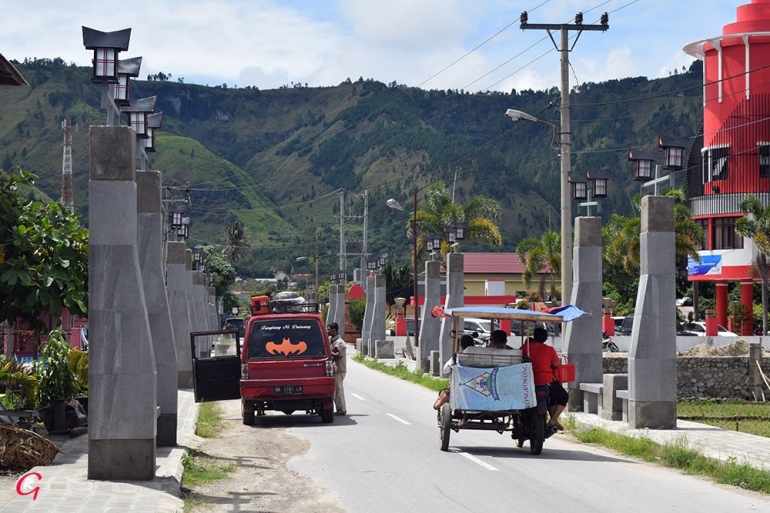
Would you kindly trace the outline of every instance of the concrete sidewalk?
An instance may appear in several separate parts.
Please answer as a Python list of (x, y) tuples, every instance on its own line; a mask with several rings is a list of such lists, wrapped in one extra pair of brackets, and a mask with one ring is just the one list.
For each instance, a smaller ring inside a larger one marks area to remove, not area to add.
[(96, 481), (87, 479), (88, 453), (88, 435), (84, 434), (76, 438), (66, 440), (60, 447), (61, 451), (51, 465), (35, 467), (31, 470), (42, 477), (29, 476), (24, 482), (28, 491), (39, 486), (37, 498), (33, 500), (33, 494), (18, 495), (15, 487), (9, 490), (0, 490), (0, 509), (3, 513), (56, 511), (61, 512), (183, 512), (183, 503), (181, 496), (182, 457), (195, 442), (196, 436), (194, 432), (198, 408), (191, 389), (178, 391), (178, 411), (177, 448), (158, 448), (156, 452), (156, 473), (153, 481)]

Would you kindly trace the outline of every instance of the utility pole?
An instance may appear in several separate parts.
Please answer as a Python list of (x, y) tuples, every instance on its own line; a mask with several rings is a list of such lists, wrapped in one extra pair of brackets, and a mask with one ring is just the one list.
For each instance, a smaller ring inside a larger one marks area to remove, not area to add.
[(315, 233), (315, 252), (314, 257), (315, 267), (314, 286), (314, 290), (315, 302), (318, 303), (318, 229), (316, 226)]
[(73, 179), (72, 174), (72, 140), (70, 118), (66, 117), (62, 123), (62, 127), (64, 130), (64, 138), (62, 168), (61, 197), (61, 202), (68, 211), (74, 213)]
[[(583, 30), (604, 31), (609, 29), (607, 12), (601, 16), (599, 25), (584, 25), (582, 11), (576, 14), (574, 24), (529, 24), (527, 11), (523, 11), (520, 17), (520, 26), (522, 30), (531, 29), (547, 31), (561, 57), (561, 103), (560, 140), (561, 184), (561, 261), (562, 304), (566, 304), (571, 300), (572, 278), (572, 219), (570, 190), (568, 178), (571, 167), (571, 139), (569, 89), (569, 52), (573, 50)], [(572, 47), (569, 47), (569, 30), (578, 32)], [(560, 31), (561, 39), (558, 46), (551, 31)]]
[(360, 259), (361, 279), (363, 285), (365, 286), (366, 282), (365, 278), (367, 267), (366, 263), (368, 256), (368, 236), (367, 232), (368, 222), (368, 190), (365, 190), (363, 194), (364, 200), (363, 230), (363, 235), (362, 254)]
[(340, 201), (340, 210), (339, 214), (340, 220), (340, 245), (339, 262), (340, 266), (339, 269), (346, 273), (346, 250), (345, 235), (344, 231), (345, 227), (344, 200), (344, 189), (340, 189), (339, 193)]

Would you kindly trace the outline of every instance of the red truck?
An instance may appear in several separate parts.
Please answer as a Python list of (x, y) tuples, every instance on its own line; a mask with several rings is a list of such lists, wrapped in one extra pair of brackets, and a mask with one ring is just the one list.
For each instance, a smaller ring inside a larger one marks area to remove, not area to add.
[(268, 296), (252, 296), (252, 310), (242, 342), (236, 331), (199, 332), (191, 333), (195, 402), (241, 399), (243, 424), (254, 425), (255, 416), (265, 415), (268, 410), (280, 411), (288, 415), (297, 411), (320, 415), (322, 422), (329, 423), (334, 421), (333, 408), (334, 380), (331, 350), (323, 321), (317, 311), (317, 305), (309, 303), (299, 305), (295, 302), (271, 301)]

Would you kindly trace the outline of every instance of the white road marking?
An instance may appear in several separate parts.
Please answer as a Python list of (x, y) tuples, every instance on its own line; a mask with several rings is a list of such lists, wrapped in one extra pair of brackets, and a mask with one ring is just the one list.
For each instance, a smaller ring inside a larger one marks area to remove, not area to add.
[(365, 399), (361, 396), (355, 393), (352, 393), (350, 394), (356, 398), (361, 401), (365, 401)]
[(406, 425), (411, 425), (410, 423), (400, 418), (399, 417), (389, 413), (387, 413), (388, 416)]
[(491, 471), (498, 471), (499, 469), (469, 454), (453, 448), (451, 451), (460, 455), (481, 466)]

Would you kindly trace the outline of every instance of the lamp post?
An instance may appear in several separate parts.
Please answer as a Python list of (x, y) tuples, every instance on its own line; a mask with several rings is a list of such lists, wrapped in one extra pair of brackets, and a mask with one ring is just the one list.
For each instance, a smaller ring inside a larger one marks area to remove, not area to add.
[(591, 217), (591, 207), (595, 206), (597, 212), (601, 212), (601, 199), (607, 197), (607, 183), (609, 179), (607, 174), (590, 171), (586, 173), (585, 180), (581, 177), (576, 178), (570, 175), (570, 183), (572, 184), (573, 198), (579, 201), (578, 206), (587, 208), (587, 216)]
[(571, 253), (572, 239), (572, 226), (571, 201), (569, 189), (569, 172), (571, 167), (570, 156), (569, 126), (562, 123), (563, 133), (559, 133), (557, 126), (553, 123), (535, 117), (529, 114), (513, 109), (507, 109), (505, 116), (514, 121), (520, 120), (550, 125), (554, 131), (554, 137), (558, 139), (560, 159), (560, 198), (561, 220), (561, 261), (562, 305), (570, 301), (572, 285), (572, 257)]
[(82, 26), (83, 43), (85, 48), (94, 51), (92, 82), (102, 83), (101, 96), (101, 108), (107, 111), (107, 126), (115, 126), (116, 117), (119, 121), (120, 112), (111, 93), (110, 84), (116, 84), (120, 82), (119, 75), (120, 69), (119, 52), (128, 50), (131, 28), (113, 32), (103, 32)]
[(658, 196), (658, 184), (669, 181), (671, 187), (675, 186), (673, 171), (667, 175), (661, 175), (661, 170), (678, 171), (684, 168), (684, 153), (690, 142), (689, 138), (670, 137), (658, 134), (657, 147), (663, 149), (663, 166), (655, 163), (654, 178), (652, 172), (653, 165), (660, 155), (655, 149), (651, 151), (628, 149), (628, 160), (634, 162), (634, 180), (644, 182), (641, 187), (654, 186), (653, 195)]
[[(417, 194), (418, 190), (416, 186), (413, 191), (413, 210), (411, 226), (412, 230), (413, 256), (412, 255), (413, 273), (413, 285), (414, 309), (414, 332), (415, 348), (419, 343), (419, 334), (418, 313), (419, 309), (418, 290), (418, 271), (417, 267), (418, 263), (417, 256), (417, 215), (418, 205)], [(386, 201), (387, 207), (403, 212), (403, 208), (397, 200), (391, 198)]]

